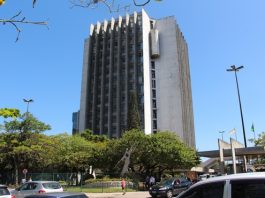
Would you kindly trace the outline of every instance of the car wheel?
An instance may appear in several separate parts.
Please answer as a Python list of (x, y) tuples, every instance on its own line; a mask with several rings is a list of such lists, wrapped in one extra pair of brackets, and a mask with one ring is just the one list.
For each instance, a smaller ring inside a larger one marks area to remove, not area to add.
[(167, 191), (167, 195), (166, 193), (167, 197), (168, 198), (172, 198), (173, 196), (173, 194), (171, 190)]

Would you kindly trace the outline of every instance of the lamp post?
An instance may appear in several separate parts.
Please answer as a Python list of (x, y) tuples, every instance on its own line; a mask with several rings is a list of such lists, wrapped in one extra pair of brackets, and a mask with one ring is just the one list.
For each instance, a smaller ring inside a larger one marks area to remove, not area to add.
[(232, 64), (231, 69), (227, 69), (228, 72), (232, 72), (231, 71), (235, 73), (235, 77), (236, 81), (237, 89), (239, 104), (240, 108), (241, 120), (243, 132), (244, 142), (245, 148), (247, 148), (247, 145), (245, 131), (244, 122), (242, 110), (240, 95), (238, 81), (237, 76), (237, 72), (241, 69), (245, 67), (243, 66), (236, 67), (234, 64), (233, 66)]
[(223, 139), (223, 133), (226, 131), (219, 131), (220, 134), (221, 132), (222, 137), (222, 141)]
[(29, 107), (29, 103), (34, 101), (32, 100), (34, 99), (23, 99), (23, 101), (27, 103), (27, 111), (26, 112), (28, 118)]

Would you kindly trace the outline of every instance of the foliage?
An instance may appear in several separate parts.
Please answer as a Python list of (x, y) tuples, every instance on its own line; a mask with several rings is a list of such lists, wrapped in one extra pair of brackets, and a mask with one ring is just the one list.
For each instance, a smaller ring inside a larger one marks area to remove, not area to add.
[(14, 119), (20, 116), (20, 111), (18, 109), (12, 108), (1, 108), (0, 111), (0, 116), (5, 117), (3, 118), (8, 118), (10, 117)]
[(190, 148), (183, 144), (175, 134), (171, 132), (160, 132), (156, 134), (150, 135), (146, 135), (142, 132), (138, 130), (132, 130), (125, 132), (121, 139), (113, 140), (109, 141), (107, 146), (104, 158), (105, 162), (104, 166), (101, 167), (106, 174), (112, 172), (118, 174), (121, 169), (121, 165), (117, 163), (122, 157), (126, 149), (130, 148), (134, 149), (133, 150), (130, 161), (129, 169), (130, 173), (136, 173), (144, 176), (154, 172), (161, 174), (166, 170), (172, 171), (176, 169), (189, 169), (193, 166), (199, 163), (198, 158), (194, 149)]
[(258, 138), (255, 140), (254, 139), (255, 146), (265, 146), (265, 132), (260, 133), (262, 134), (258, 134)]
[(23, 115), (18, 119), (7, 122), (6, 120), (4, 123), (4, 130), (8, 133), (16, 133), (19, 135), (18, 140), (19, 141), (21, 142), (26, 140), (30, 138), (31, 134), (35, 134), (33, 133), (39, 134), (51, 129), (50, 125), (44, 123), (40, 121), (32, 115), (29, 113), (27, 113)]
[(94, 135), (91, 130), (87, 129), (79, 134), (81, 134), (81, 137), (85, 138), (87, 141), (98, 142), (103, 142), (108, 140), (107, 136), (103, 135)]
[[(178, 169), (189, 169), (198, 163), (198, 158), (194, 149), (190, 148), (183, 144), (175, 133), (165, 131), (150, 135), (145, 135), (140, 129), (132, 129), (127, 131), (118, 139), (109, 139), (104, 136), (93, 135), (90, 130), (86, 130), (80, 135), (75, 135), (61, 134), (53, 136), (44, 135), (43, 132), (50, 129), (50, 126), (40, 121), (31, 114), (27, 113), (9, 121), (4, 121), (4, 132), (0, 133), (0, 170), (10, 170), (14, 171), (16, 175), (24, 168), (34, 171), (53, 170), (64, 172), (87, 172), (92, 166), (94, 170), (99, 168), (105, 176), (113, 177), (118, 176), (125, 162), (123, 158), (129, 149), (131, 155), (127, 156), (127, 161), (129, 158), (129, 163), (127, 177), (143, 178), (147, 175), (155, 173), (161, 175), (165, 172), (169, 172)], [(257, 141), (257, 145), (264, 145), (264, 132)], [(15, 115), (4, 112), (2, 115)], [(11, 111), (16, 115), (18, 111)]]
[(141, 128), (141, 123), (139, 107), (137, 100), (137, 95), (135, 91), (131, 92), (130, 91), (129, 100), (128, 115), (128, 119), (127, 130), (137, 129), (140, 130)]
[(85, 169), (88, 169), (90, 165), (89, 160), (91, 157), (92, 144), (81, 137), (77, 135), (73, 136), (71, 136), (67, 134), (61, 134), (51, 137), (54, 143), (55, 143), (54, 148), (55, 146), (54, 153), (54, 165), (57, 169), (65, 171), (85, 171)]
[(17, 132), (13, 133), (0, 133), (0, 168), (3, 172), (3, 170), (10, 170), (14, 171), (16, 178), (16, 184), (18, 181), (18, 172), (22, 172), (22, 169), (26, 168), (32, 171), (37, 170), (41, 170), (46, 168), (52, 164), (51, 156), (52, 152), (50, 139), (46, 136), (42, 134), (33, 134), (32, 132), (26, 140), (20, 141), (20, 134)]

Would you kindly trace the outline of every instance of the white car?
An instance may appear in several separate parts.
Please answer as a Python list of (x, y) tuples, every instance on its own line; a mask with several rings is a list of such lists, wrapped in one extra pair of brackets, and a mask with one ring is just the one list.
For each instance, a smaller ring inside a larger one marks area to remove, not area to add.
[(28, 195), (45, 193), (56, 192), (63, 192), (63, 189), (59, 182), (53, 181), (31, 181), (25, 183), (21, 186), (12, 191), (11, 190), (11, 194), (15, 196), (17, 198), (23, 198)]
[(8, 189), (6, 185), (0, 185), (0, 198), (12, 198), (15, 196), (11, 196), (11, 194)]
[(229, 175), (225, 176), (221, 176), (207, 179), (208, 180), (201, 181), (193, 185), (187, 190), (178, 195), (177, 198), (261, 198), (265, 197), (265, 172), (256, 172), (254, 173), (245, 173)]

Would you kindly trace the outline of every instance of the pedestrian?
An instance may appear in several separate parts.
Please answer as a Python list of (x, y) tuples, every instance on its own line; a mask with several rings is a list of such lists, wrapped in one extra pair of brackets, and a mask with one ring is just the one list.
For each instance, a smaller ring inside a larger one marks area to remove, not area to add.
[(121, 185), (123, 194), (124, 196), (126, 192), (125, 187), (126, 189), (126, 182), (124, 178), (123, 178), (121, 182)]
[(23, 185), (26, 181), (26, 179), (24, 178), (22, 178), (22, 183)]
[(155, 180), (154, 176), (151, 176), (150, 179), (150, 187), (154, 185), (155, 185)]

